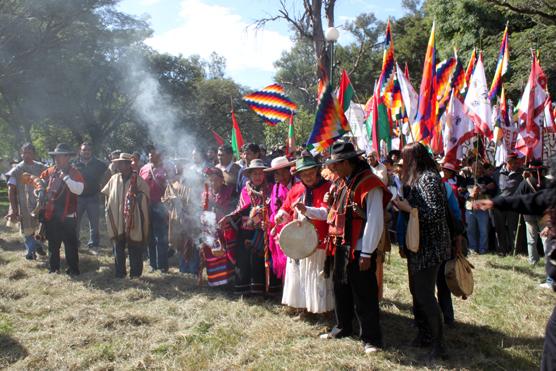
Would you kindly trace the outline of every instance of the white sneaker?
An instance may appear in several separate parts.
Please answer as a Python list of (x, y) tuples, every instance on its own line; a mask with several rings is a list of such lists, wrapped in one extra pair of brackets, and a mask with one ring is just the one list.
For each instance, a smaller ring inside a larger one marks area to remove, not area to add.
[(365, 344), (364, 347), (364, 351), (366, 354), (375, 353), (379, 351), (379, 348), (374, 346), (371, 344)]
[(541, 284), (540, 283), (539, 288), (550, 289), (552, 288), (552, 284), (545, 282)]

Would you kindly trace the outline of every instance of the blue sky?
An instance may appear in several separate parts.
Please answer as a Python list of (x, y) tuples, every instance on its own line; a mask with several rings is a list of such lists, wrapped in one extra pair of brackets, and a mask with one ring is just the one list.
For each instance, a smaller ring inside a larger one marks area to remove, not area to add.
[[(282, 52), (291, 48), (290, 32), (285, 22), (271, 22), (263, 30), (257, 30), (252, 27), (254, 20), (276, 13), (279, 6), (279, 0), (123, 0), (119, 5), (119, 9), (128, 13), (147, 18), (154, 32), (153, 37), (146, 42), (158, 51), (177, 55), (181, 54), (185, 56), (197, 54), (206, 59), (214, 51), (226, 57), (227, 63), (226, 75), (242, 84), (254, 88), (259, 88), (271, 83), (275, 72), (273, 62), (279, 58)], [(379, 19), (402, 16), (401, 0), (338, 0), (336, 8), (336, 22), (338, 26), (364, 12), (374, 12)], [(301, 10), (302, 0), (286, 0), (293, 12)], [(349, 41), (344, 34), (343, 42)]]

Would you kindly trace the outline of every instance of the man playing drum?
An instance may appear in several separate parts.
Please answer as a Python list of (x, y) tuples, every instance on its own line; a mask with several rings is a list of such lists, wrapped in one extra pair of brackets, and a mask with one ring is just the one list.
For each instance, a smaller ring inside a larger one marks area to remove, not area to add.
[(328, 216), (329, 234), (333, 238), (330, 253), (333, 258), (333, 273), (336, 319), (337, 323), (330, 333), (321, 335), (321, 339), (349, 337), (353, 333), (352, 322), (355, 313), (360, 323), (360, 337), (364, 344), (365, 353), (376, 352), (382, 345), (382, 336), (379, 321), (378, 285), (376, 276), (378, 248), (384, 232), (384, 209), (392, 196), (380, 179), (373, 174), (368, 164), (359, 157), (363, 152), (356, 151), (351, 143), (338, 142), (332, 145), (331, 158), (326, 163), (330, 170), (339, 177), (332, 199), (332, 205)]

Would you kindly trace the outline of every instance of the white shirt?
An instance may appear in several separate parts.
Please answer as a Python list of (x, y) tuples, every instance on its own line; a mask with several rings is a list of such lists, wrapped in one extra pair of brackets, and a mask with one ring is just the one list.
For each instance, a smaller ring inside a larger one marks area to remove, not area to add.
[(377, 167), (370, 166), (373, 173), (382, 181), (384, 185), (388, 186), (388, 175), (387, 168), (382, 163), (378, 162), (376, 166)]
[(365, 256), (370, 256), (377, 248), (383, 233), (384, 225), (383, 194), (383, 190), (379, 187), (376, 187), (369, 192), (366, 197), (366, 214), (367, 220), (364, 227), (363, 235), (357, 242), (356, 251), (361, 251), (361, 254)]

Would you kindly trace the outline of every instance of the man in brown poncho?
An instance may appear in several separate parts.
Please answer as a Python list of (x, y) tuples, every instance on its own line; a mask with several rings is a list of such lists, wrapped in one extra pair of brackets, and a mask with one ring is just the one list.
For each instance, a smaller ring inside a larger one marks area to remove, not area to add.
[(149, 211), (148, 207), (149, 197), (149, 188), (145, 181), (131, 168), (132, 155), (122, 152), (117, 159), (113, 159), (112, 162), (117, 171), (110, 179), (101, 192), (107, 196), (106, 205), (106, 218), (108, 235), (113, 242), (114, 248), (116, 277), (121, 278), (126, 277), (126, 246), (128, 250), (130, 265), (130, 278), (141, 276), (143, 268), (143, 251), (149, 240)]

